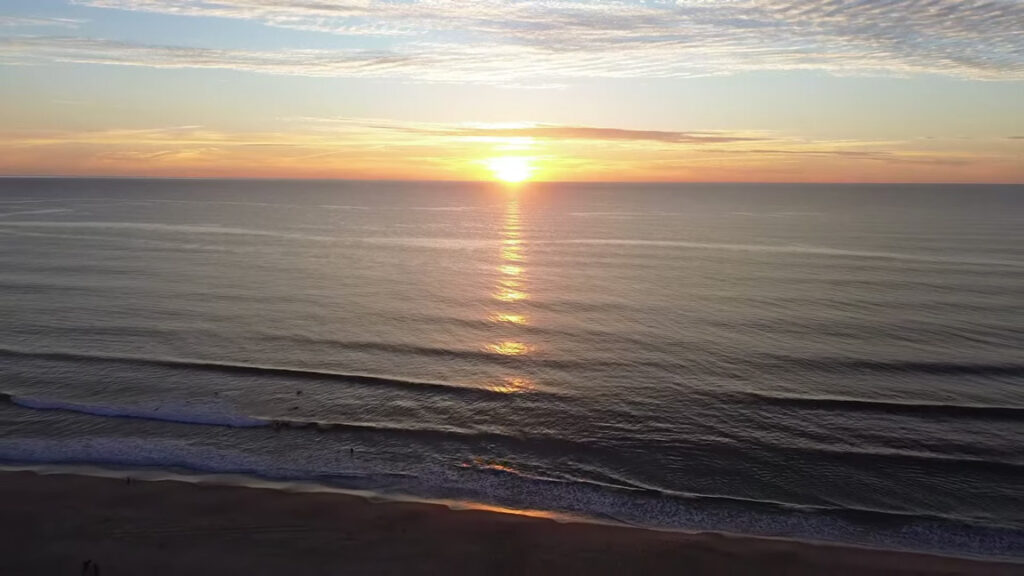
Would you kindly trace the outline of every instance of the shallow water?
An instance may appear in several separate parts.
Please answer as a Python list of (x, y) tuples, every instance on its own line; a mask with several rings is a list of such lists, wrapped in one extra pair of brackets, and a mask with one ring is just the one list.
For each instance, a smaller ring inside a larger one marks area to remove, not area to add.
[(952, 552), (1024, 557), (1024, 188), (991, 186), (534, 184), (514, 190), (484, 184), (0, 179), (0, 392), (0, 461), (155, 466), (322, 482), (347, 488), (577, 513), (651, 526), (799, 537)]

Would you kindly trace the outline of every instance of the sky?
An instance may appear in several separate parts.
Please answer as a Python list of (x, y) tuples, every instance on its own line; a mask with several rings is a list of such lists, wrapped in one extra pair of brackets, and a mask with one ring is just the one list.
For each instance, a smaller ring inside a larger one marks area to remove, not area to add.
[(0, 175), (487, 180), (512, 175), (537, 180), (574, 181), (971, 182), (1024, 183), (1024, 0), (15, 0), (0, 0)]

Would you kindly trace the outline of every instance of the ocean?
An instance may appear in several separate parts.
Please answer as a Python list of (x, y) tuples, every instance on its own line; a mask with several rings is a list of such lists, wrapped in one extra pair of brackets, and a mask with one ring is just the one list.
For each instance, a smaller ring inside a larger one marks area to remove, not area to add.
[(661, 529), (706, 530), (959, 554), (1024, 558), (1024, 187), (972, 185), (526, 184), (300, 181), (1, 179), (0, 192), (0, 464), (41, 466), (74, 464), (307, 482), (380, 494), (540, 510)]

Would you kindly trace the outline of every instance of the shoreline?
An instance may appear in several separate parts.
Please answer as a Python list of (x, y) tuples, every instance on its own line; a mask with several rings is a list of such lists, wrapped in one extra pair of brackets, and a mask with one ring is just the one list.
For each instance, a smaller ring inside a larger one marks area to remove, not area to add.
[(1024, 564), (1015, 559), (966, 557), (731, 534), (657, 530), (540, 511), (503, 509), (480, 504), (395, 498), (308, 483), (267, 481), (235, 475), (189, 475), (157, 470), (134, 471), (82, 466), (10, 466), (0, 467), (0, 489), (4, 530), (0, 543), (0, 572), (26, 574), (75, 573), (86, 559), (101, 565), (104, 574), (130, 574), (146, 571), (154, 574), (293, 573), (563, 573), (567, 570), (597, 573), (778, 574), (1024, 574)]

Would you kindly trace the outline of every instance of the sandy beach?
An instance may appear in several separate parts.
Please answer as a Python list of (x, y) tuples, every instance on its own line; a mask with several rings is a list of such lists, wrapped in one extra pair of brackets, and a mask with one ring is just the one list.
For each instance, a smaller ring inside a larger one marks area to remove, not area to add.
[(201, 485), (170, 481), (132, 481), (71, 475), (41, 475), (31, 472), (0, 472), (0, 527), (0, 574), (80, 574), (85, 560), (97, 564), (104, 576), (124, 574), (541, 574), (830, 574), (834, 575), (907, 574), (1024, 575), (1024, 565), (711, 534), (686, 534), (580, 523), (560, 523), (547, 519), (476, 510), (456, 511), (440, 505), (409, 503), (377, 503), (355, 496), (326, 493), (297, 493), (249, 487)]

